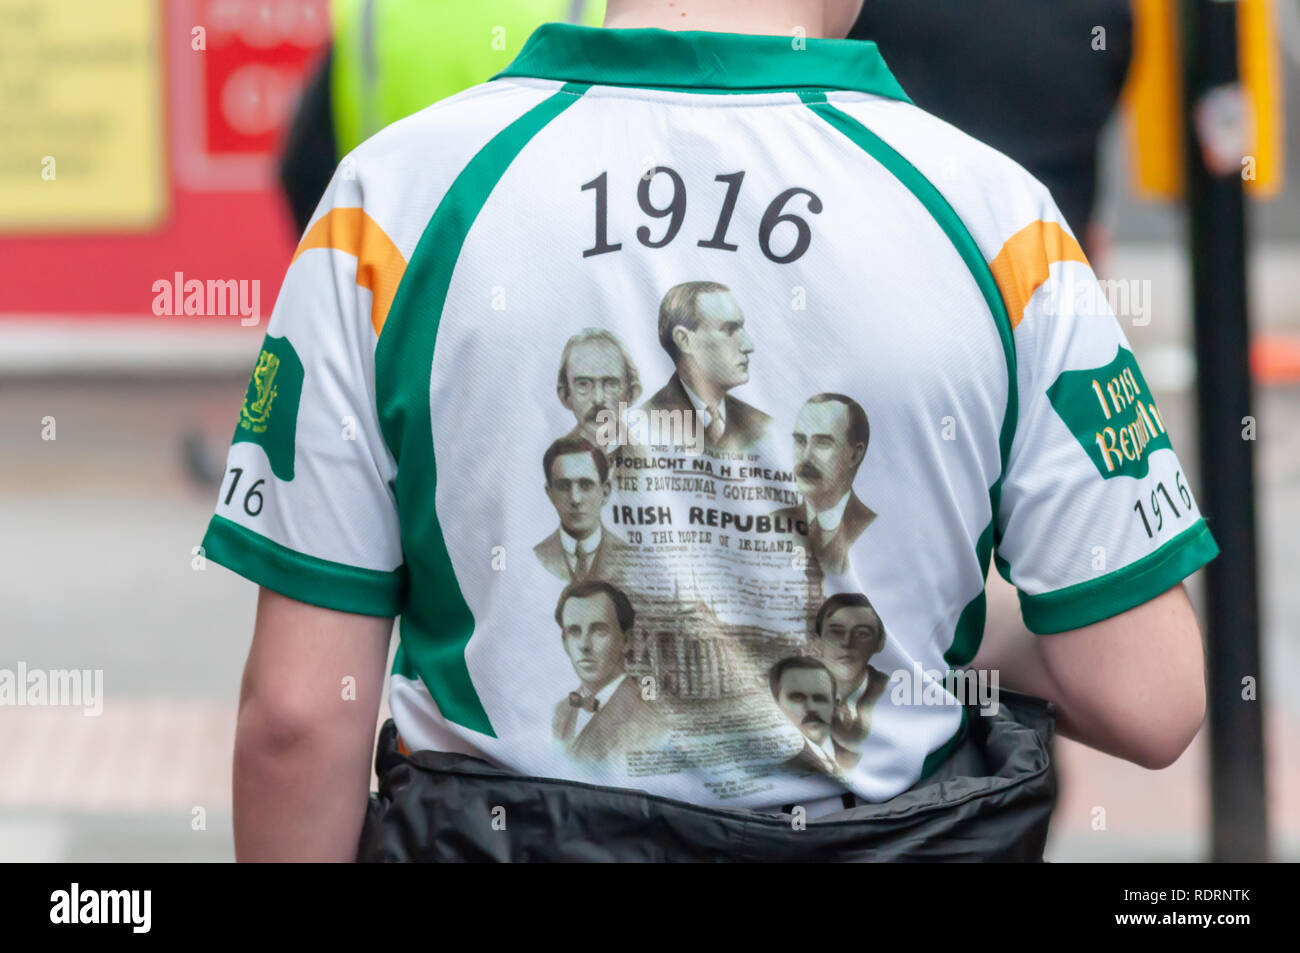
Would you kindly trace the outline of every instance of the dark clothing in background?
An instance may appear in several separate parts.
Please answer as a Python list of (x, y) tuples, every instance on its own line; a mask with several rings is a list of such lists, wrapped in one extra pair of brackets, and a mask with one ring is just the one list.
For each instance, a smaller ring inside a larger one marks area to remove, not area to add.
[(332, 47), (329, 47), (306, 83), (286, 137), (279, 169), (279, 178), (298, 232), (303, 232), (327, 188), (338, 163), (337, 149), (333, 121), (330, 84)]
[[(1098, 136), (1117, 102), (1131, 60), (1133, 36), (1130, 0), (867, 0), (849, 38), (874, 41), (909, 96), (918, 105), (1015, 159), (1048, 187), (1080, 241), (1092, 214), (1096, 191)], [(280, 178), (299, 233), (306, 227), (338, 164), (330, 89), (330, 49), (310, 77), (289, 130), (280, 167)], [(1095, 28), (1105, 29), (1105, 50), (1093, 50)]]
[[(1079, 240), (1091, 217), (1096, 194), (1098, 137), (1118, 99), (1134, 48), (1130, 0), (867, 0), (849, 37), (876, 42), (884, 59), (914, 103), (1013, 158), (1048, 187)], [(1104, 28), (1105, 50), (1093, 49), (1097, 27)]]

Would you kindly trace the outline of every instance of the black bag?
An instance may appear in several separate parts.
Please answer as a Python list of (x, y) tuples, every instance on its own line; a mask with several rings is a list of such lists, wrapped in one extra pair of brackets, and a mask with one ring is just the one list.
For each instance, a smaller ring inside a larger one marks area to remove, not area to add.
[(811, 820), (799, 830), (789, 814), (703, 807), (634, 790), (517, 775), (467, 755), (422, 751), (405, 756), (397, 750), (397, 730), (390, 719), (382, 728), (376, 758), (379, 793), (372, 794), (359, 847), (358, 861), (596, 861), (787, 862), (810, 861), (1041, 861), (1056, 794), (1056, 777), (1049, 750), (1054, 729), (1053, 705), (1040, 699), (1003, 691), (998, 714), (986, 717), (968, 709), (969, 732), (950, 757), (929, 777), (889, 801), (858, 806)]

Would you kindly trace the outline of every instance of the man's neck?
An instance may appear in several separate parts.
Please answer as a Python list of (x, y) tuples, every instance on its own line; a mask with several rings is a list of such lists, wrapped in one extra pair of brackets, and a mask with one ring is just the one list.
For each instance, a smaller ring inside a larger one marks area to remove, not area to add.
[(773, 35), (794, 35), (795, 28), (802, 28), (806, 37), (822, 37), (826, 36), (823, 3), (818, 0), (746, 0), (742, 3), (731, 0), (609, 0), (604, 23), (605, 28), (650, 28)]
[(598, 683), (590, 683), (583, 681), (582, 688), (589, 697), (597, 697), (607, 688), (626, 674), (625, 672), (618, 672), (613, 675)]
[(718, 407), (725, 399), (726, 391), (719, 387), (704, 375), (695, 371), (695, 365), (683, 361), (678, 373), (681, 380), (686, 387), (705, 403), (706, 407)]
[(580, 542), (584, 542), (592, 538), (600, 528), (599, 524), (585, 532), (571, 529), (561, 524), (562, 531), (572, 538)]
[(853, 678), (845, 682), (841, 690), (842, 699), (846, 701), (866, 683), (869, 670), (869, 664), (864, 666), (858, 674)]
[(808, 501), (814, 512), (818, 516), (835, 508), (848, 494), (850, 490), (840, 490), (821, 494), (815, 497), (807, 497)]

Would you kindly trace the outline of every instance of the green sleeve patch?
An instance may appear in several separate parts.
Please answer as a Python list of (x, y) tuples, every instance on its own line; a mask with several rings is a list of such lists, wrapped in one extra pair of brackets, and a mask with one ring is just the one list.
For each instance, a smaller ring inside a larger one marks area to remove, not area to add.
[(268, 335), (265, 339), (241, 408), (239, 421), (232, 443), (251, 442), (261, 445), (267, 455), (273, 474), (281, 480), (291, 481), (294, 476), (296, 425), (304, 377), (304, 369), (301, 361), (287, 338)]
[(1082, 446), (1104, 479), (1125, 476), (1140, 479), (1148, 475), (1150, 455), (1158, 449), (1172, 447), (1162, 419), (1132, 352), (1119, 346), (1115, 358), (1100, 368), (1064, 371), (1046, 392), (1051, 405)]

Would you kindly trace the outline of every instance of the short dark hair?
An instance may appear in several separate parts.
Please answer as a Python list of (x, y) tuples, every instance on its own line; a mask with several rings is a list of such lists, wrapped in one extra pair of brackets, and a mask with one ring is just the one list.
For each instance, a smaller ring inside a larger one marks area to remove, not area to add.
[(594, 461), (601, 484), (608, 479), (609, 468), (608, 461), (603, 451), (582, 437), (567, 436), (555, 440), (546, 451), (543, 458), (543, 464), (547, 487), (551, 482), (551, 466), (559, 456), (575, 454), (590, 454)]
[(681, 355), (673, 338), (673, 330), (680, 325), (694, 332), (699, 326), (697, 303), (699, 296), (708, 293), (725, 293), (730, 291), (729, 287), (714, 281), (690, 281), (673, 286), (664, 296), (659, 307), (658, 320), (659, 341), (675, 364)]
[(869, 442), (870, 430), (868, 417), (863, 407), (857, 402), (848, 396), (837, 393), (825, 392), (814, 395), (808, 399), (807, 403), (838, 402), (846, 406), (848, 414), (847, 431), (847, 439), (851, 445), (862, 444), (864, 448), (864, 455)]
[(555, 612), (555, 620), (563, 632), (564, 625), (562, 619), (565, 603), (572, 598), (588, 598), (602, 593), (610, 599), (614, 607), (619, 627), (625, 633), (631, 631), (635, 622), (635, 612), (629, 598), (622, 590), (603, 580), (584, 580), (567, 586), (560, 595)]
[(824, 623), (834, 612), (846, 607), (861, 607), (870, 610), (875, 618), (878, 636), (883, 632), (883, 623), (878, 613), (865, 595), (861, 593), (837, 593), (827, 598), (823, 603), (816, 616), (814, 627), (815, 635), (821, 637)]
[(770, 686), (773, 697), (779, 700), (780, 681), (787, 670), (820, 670), (826, 674), (831, 684), (833, 699), (838, 695), (838, 686), (834, 675), (822, 661), (809, 656), (792, 656), (780, 660), (773, 665), (769, 674)]

